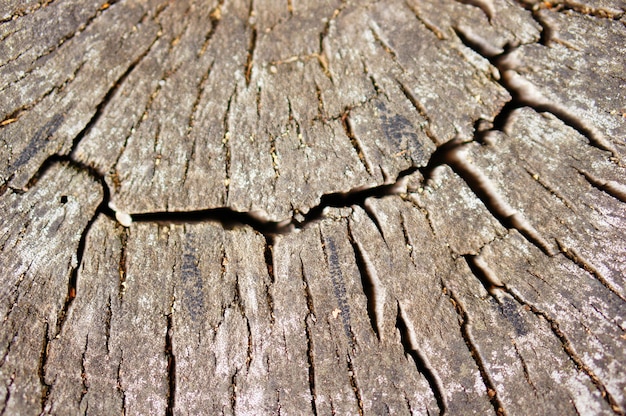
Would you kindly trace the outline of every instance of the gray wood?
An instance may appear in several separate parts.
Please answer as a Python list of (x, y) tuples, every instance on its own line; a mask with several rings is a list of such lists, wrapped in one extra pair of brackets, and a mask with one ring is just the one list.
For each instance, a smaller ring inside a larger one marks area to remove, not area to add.
[(626, 112), (624, 90), (624, 2), (615, 0), (539, 2), (528, 0), (342, 2), (338, 1), (92, 1), (0, 1), (0, 312), (0, 414), (373, 414), (622, 415), (626, 413), (626, 243), (626, 174), (623, 164)]
[(2, 329), (2, 365), (0, 372), (5, 388), (2, 409), (9, 414), (34, 413), (41, 411), (53, 380), (47, 377), (45, 370), (50, 343), (68, 322), (67, 315), (73, 297), (71, 281), (74, 271), (79, 267), (77, 255), (81, 241), (85, 236), (86, 228), (102, 197), (102, 191), (98, 183), (83, 172), (61, 164), (54, 164), (28, 192), (21, 194), (9, 190), (0, 197), (0, 209), (4, 219), (0, 233), (2, 252), (0, 267), (2, 271), (1, 297)]

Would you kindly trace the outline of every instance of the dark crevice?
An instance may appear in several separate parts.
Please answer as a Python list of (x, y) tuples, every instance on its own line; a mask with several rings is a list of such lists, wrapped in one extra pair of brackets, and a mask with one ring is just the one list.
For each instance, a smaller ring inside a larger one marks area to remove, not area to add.
[(474, 275), (480, 282), (490, 295), (499, 302), (499, 300), (496, 294), (498, 289), (502, 289), (504, 285), (500, 280), (490, 269), (481, 257), (474, 255), (465, 255), (464, 258), (467, 264)]
[[(490, 48), (464, 34), (461, 30), (454, 28), (457, 35), (464, 45), (473, 50), (486, 59), (497, 68), (501, 75), (499, 82), (512, 96), (512, 100), (506, 104), (494, 122), (494, 129), (505, 131), (510, 114), (516, 109), (527, 106), (538, 112), (545, 112), (553, 114), (565, 124), (587, 138), (590, 145), (604, 151), (610, 152), (615, 160), (619, 160), (618, 154), (609, 140), (599, 131), (561, 103), (553, 102), (544, 96), (539, 89), (516, 71), (518, 65), (512, 56), (518, 45), (507, 45), (502, 53), (497, 54)], [(552, 35), (547, 26), (540, 20), (538, 21), (544, 28), (543, 37), (545, 42), (549, 42)]]
[(224, 157), (225, 161), (224, 165), (225, 173), (224, 183), (225, 189), (225, 204), (228, 202), (230, 185), (231, 169), (231, 161), (230, 132), (230, 116), (231, 106), (237, 94), (237, 86), (235, 86), (228, 100), (225, 112), (223, 117), (222, 124), (224, 135), (222, 140), (222, 144), (224, 148)]
[(372, 175), (371, 167), (366, 158), (365, 153), (360, 142), (354, 133), (351, 122), (349, 118), (349, 111), (346, 111), (341, 117), (342, 126), (346, 135), (349, 139), (361, 163), (364, 167), (369, 176), (373, 176)]
[(512, 96), (518, 107), (528, 106), (538, 112), (545, 112), (553, 114), (565, 124), (579, 133), (587, 139), (590, 145), (604, 151), (610, 152), (613, 158), (620, 158), (613, 146), (603, 134), (594, 127), (589, 125), (581, 118), (572, 112), (564, 105), (559, 103), (551, 102), (541, 94), (536, 87), (512, 69), (506, 69), (501, 65), (502, 78), (501, 80), (502, 84), (509, 92)]
[(315, 368), (315, 362), (313, 340), (313, 336), (311, 326), (316, 320), (312, 296), (309, 283), (305, 273), (302, 258), (300, 258), (300, 271), (303, 281), (308, 313), (305, 318), (305, 329), (307, 345), (306, 350), (307, 359), (308, 379), (309, 389), (311, 396), (311, 408), (313, 416), (317, 416), (317, 409), (316, 402), (317, 398), (316, 391)]
[(121, 300), (124, 295), (126, 288), (127, 271), (128, 267), (127, 260), (127, 247), (129, 235), (130, 233), (126, 227), (121, 227), (120, 236), (120, 247), (119, 272), (119, 282), (118, 293)]
[(323, 99), (322, 91), (316, 81), (315, 83), (316, 91), (316, 95), (318, 102), (318, 112), (317, 119), (324, 121), (326, 121), (327, 120), (324, 102)]
[(105, 319), (105, 344), (107, 356), (110, 356), (111, 351), (110, 348), (111, 331), (112, 311), (112, 304), (111, 295), (109, 295), (107, 301)]
[(430, 387), (438, 407), (440, 416), (446, 415), (447, 407), (443, 388), (440, 380), (436, 374), (434, 369), (428, 364), (422, 352), (418, 348), (414, 333), (408, 326), (399, 303), (398, 302), (397, 311), (396, 326), (400, 335), (400, 340), (406, 354), (412, 358), (416, 366), (418, 372), (424, 376)]
[(246, 373), (249, 373), (253, 358), (253, 348), (252, 333), (250, 324), (250, 320), (244, 314), (242, 308), (242, 314), (245, 320), (246, 324), (247, 343), (246, 362)]
[(222, 16), (221, 8), (223, 7), (225, 0), (220, 0), (217, 6), (210, 11), (209, 15), (211, 26), (205, 37), (203, 44), (198, 54), (198, 57), (202, 56), (206, 51), (216, 31), (221, 20)]
[(60, 334), (68, 314), (70, 308), (77, 294), (78, 277), (83, 261), (84, 255), (86, 251), (86, 241), (90, 230), (101, 213), (110, 217), (114, 215), (112, 211), (108, 206), (109, 196), (108, 188), (104, 182), (104, 179), (92, 168), (78, 162), (70, 161), (69, 165), (79, 170), (88, 172), (90, 176), (100, 182), (103, 193), (103, 198), (83, 230), (77, 248), (76, 267), (71, 270), (68, 285), (68, 291), (64, 305), (57, 319), (56, 335)]
[(4, 15), (7, 16), (0, 19), (0, 25), (7, 22), (16, 20), (19, 18), (27, 16), (43, 8), (47, 7), (55, 2), (57, 0), (40, 0), (38, 3), (29, 7), (25, 7), (28, 3), (24, 2), (24, 4), (21, 9), (14, 9), (9, 16), (9, 14)]
[(555, 250), (525, 218), (519, 212), (509, 205), (488, 177), (474, 165), (465, 160), (464, 152), (469, 144), (460, 140), (455, 139), (439, 147), (432, 156), (428, 165), (421, 170), (424, 177), (427, 181), (432, 177), (434, 169), (445, 163), (462, 179), (496, 219), (506, 228), (518, 230), (528, 241), (550, 257), (556, 254)]
[(382, 310), (383, 304), (379, 304), (380, 300), (380, 289), (381, 283), (377, 276), (374, 268), (366, 254), (355, 239), (353, 235), (350, 222), (348, 222), (348, 236), (354, 252), (356, 262), (361, 278), (362, 287), (367, 300), (367, 313), (369, 317), (372, 328), (379, 341), (381, 340), (381, 326), (383, 322)]
[(233, 414), (237, 414), (236, 410), (237, 398), (237, 385), (236, 383), (239, 370), (240, 369), (236, 368), (234, 373), (231, 377), (231, 381), (230, 379), (231, 385), (231, 393), (230, 391), (231, 396), (230, 398), (231, 410)]
[[(355, 205), (362, 206), (368, 198), (380, 198), (390, 195), (399, 194), (403, 178), (415, 172), (418, 168), (410, 168), (399, 173), (396, 183), (386, 184), (368, 188), (359, 187), (349, 191), (326, 194), (321, 197), (320, 204), (312, 208), (299, 220), (293, 218), (280, 221), (269, 221), (264, 219), (262, 215), (251, 212), (242, 212), (229, 208), (222, 207), (191, 211), (173, 211), (153, 212), (132, 214), (132, 222), (150, 222), (164, 224), (175, 224), (198, 223), (207, 221), (220, 223), (227, 229), (232, 229), (242, 225), (246, 225), (267, 236), (289, 233), (295, 229), (301, 229), (322, 218), (324, 210), (328, 207), (347, 207)], [(106, 214), (114, 217), (114, 212), (107, 206), (108, 210)]]
[(317, 416), (317, 394), (315, 388), (315, 356), (313, 350), (313, 335), (311, 332), (311, 328), (308, 320), (312, 317), (310, 313), (305, 319), (306, 345), (306, 349), (307, 365), (309, 373), (309, 390), (311, 394), (311, 410), (314, 416)]
[(489, 375), (482, 357), (474, 344), (470, 331), (469, 316), (459, 301), (449, 289), (446, 289), (455, 307), (458, 317), (462, 337), (478, 369), (484, 384), (487, 390), (487, 394), (497, 416), (505, 416), (506, 412), (503, 405), (498, 396), (498, 394), (494, 384)]
[(49, 339), (49, 326), (48, 322), (45, 322), (44, 327), (44, 333), (42, 345), (42, 349), (40, 354), (38, 370), (38, 375), (41, 386), (42, 387), (40, 400), (41, 408), (41, 414), (44, 413), (51, 387), (51, 385), (46, 382), (46, 367), (48, 358), (50, 337)]
[(532, 10), (532, 15), (535, 22), (542, 28), (540, 35), (539, 43), (545, 46), (549, 46), (552, 41), (553, 41), (554, 37), (554, 32), (550, 26), (545, 21), (541, 15), (537, 10)]
[(310, 223), (322, 218), (324, 209), (328, 207), (347, 207), (355, 205), (359, 206), (363, 206), (366, 200), (370, 198), (382, 198), (386, 196), (399, 194), (399, 185), (403, 179), (417, 171), (417, 168), (412, 167), (399, 173), (396, 182), (392, 184), (385, 184), (368, 188), (359, 187), (346, 192), (339, 192), (326, 194), (321, 197), (320, 202), (317, 206), (310, 209), (302, 221), (293, 220), (290, 222), (298, 228), (303, 228)]
[(167, 402), (167, 407), (165, 412), (166, 416), (170, 416), (174, 414), (176, 390), (176, 362), (175, 355), (173, 351), (172, 337), (173, 333), (172, 312), (166, 316), (167, 320), (167, 327), (165, 337), (165, 354), (167, 358), (167, 377), (168, 381)]
[(526, 381), (531, 387), (534, 391), (536, 393), (537, 393), (537, 389), (531, 379), (528, 367), (524, 359), (517, 346), (516, 342), (513, 342), (513, 346), (516, 353), (522, 366), (522, 370)]
[(255, 13), (255, 7), (254, 0), (250, 0), (250, 3), (248, 13), (248, 20), (247, 22), (251, 29), (250, 39), (248, 45), (246, 62), (244, 72), (246, 83), (246, 87), (249, 87), (252, 73), (254, 55), (256, 47), (257, 37), (256, 20)]
[(265, 246), (264, 253), (265, 261), (267, 268), (268, 275), (270, 282), (265, 285), (265, 291), (270, 317), (270, 324), (273, 325), (275, 321), (274, 308), (274, 299), (270, 289), (271, 289), (271, 285), (275, 284), (276, 280), (276, 271), (274, 267), (274, 236), (269, 234), (264, 236), (266, 241)]
[(387, 241), (386, 241), (381, 223), (376, 215), (374, 210), (368, 200), (366, 199), (361, 206), (368, 217), (372, 222), (376, 228), (381, 237), (387, 246)]
[(257, 29), (253, 27), (251, 33), (250, 41), (247, 54), (247, 58), (245, 68), (245, 78), (247, 88), (250, 84), (251, 78), (253, 65), (253, 61), (257, 40)]
[(364, 414), (363, 400), (362, 399), (360, 390), (357, 382), (356, 375), (353, 363), (350, 354), (347, 355), (347, 360), (348, 374), (350, 382), (351, 387), (354, 393), (355, 398), (357, 402), (359, 416), (363, 416)]
[(82, 61), (74, 71), (62, 82), (58, 85), (55, 85), (50, 87), (38, 97), (31, 100), (30, 102), (26, 103), (15, 109), (11, 113), (0, 115), (4, 118), (0, 121), (0, 128), (11, 124), (19, 120), (22, 115), (35, 107), (56, 92), (60, 92), (64, 90), (68, 83), (73, 81), (86, 63), (86, 61)]
[[(80, 365), (81, 369), (81, 373), (82, 387), (78, 403), (81, 404), (84, 398), (89, 390), (89, 383), (87, 375), (86, 366), (85, 367), (86, 358), (89, 342), (89, 335), (86, 336), (85, 344), (83, 352), (81, 356), (81, 363)], [(87, 414), (87, 410), (85, 413)]]
[(578, 170), (579, 174), (580, 174), (595, 188), (613, 197), (622, 202), (626, 203), (626, 185), (615, 181), (605, 180), (601, 178), (596, 177), (582, 170)]
[(408, 1), (405, 1), (405, 6), (409, 8), (415, 17), (420, 23), (422, 25), (428, 30), (433, 33), (436, 38), (440, 40), (447, 39), (447, 36), (438, 28), (433, 24), (425, 19), (420, 15), (419, 10), (414, 4)]
[(122, 372), (122, 367), (124, 359), (124, 350), (120, 347), (120, 360), (117, 367), (116, 376), (116, 390), (120, 393), (122, 405), (122, 412), (123, 416), (127, 415), (126, 414), (126, 392), (123, 387)]

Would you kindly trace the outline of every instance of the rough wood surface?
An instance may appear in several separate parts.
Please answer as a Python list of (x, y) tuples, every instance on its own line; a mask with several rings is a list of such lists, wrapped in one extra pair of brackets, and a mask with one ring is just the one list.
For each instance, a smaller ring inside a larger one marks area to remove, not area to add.
[(624, 1), (420, 0), (375, 2), (327, 1), (18, 1), (0, 1), (0, 229), (0, 369), (2, 414), (375, 414), (622, 415), (626, 413), (626, 102), (624, 69), (626, 36)]

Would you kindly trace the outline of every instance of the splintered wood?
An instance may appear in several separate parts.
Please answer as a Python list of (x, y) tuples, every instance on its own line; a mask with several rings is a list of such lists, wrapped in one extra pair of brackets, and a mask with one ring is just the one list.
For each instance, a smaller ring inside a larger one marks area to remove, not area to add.
[(614, 0), (564, 2), (420, 0), (362, 1), (88, 1), (40, 2), (11, 0), (0, 9), (0, 313), (0, 410), (1, 414), (468, 414), (623, 415), (626, 411), (626, 189), (625, 2)]

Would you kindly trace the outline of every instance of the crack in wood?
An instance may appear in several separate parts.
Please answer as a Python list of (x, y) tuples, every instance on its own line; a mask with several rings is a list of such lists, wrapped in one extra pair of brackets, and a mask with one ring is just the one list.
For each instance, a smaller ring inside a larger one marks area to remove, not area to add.
[[(547, 314), (531, 304), (527, 302), (518, 294), (501, 281), (482, 259), (478, 256), (465, 256), (466, 261), (475, 277), (480, 281), (488, 292), (492, 296), (500, 303), (502, 303), (497, 295), (497, 291), (502, 291), (507, 294), (519, 304), (528, 310), (532, 311), (535, 316), (542, 318), (549, 323), (551, 330), (560, 343), (564, 351), (568, 357), (574, 364), (578, 370), (584, 372), (600, 392), (602, 396), (617, 414), (624, 414), (624, 411), (595, 374), (575, 352), (568, 339), (565, 334), (561, 331), (558, 322)], [(455, 298), (455, 303), (460, 305)]]
[(372, 328), (378, 340), (381, 341), (382, 337), (382, 328), (384, 321), (385, 290), (369, 257), (355, 238), (352, 231), (350, 222), (348, 222), (348, 236), (354, 252), (356, 264), (360, 274), (363, 291), (367, 300), (367, 311)]
[[(521, 0), (517, 0), (517, 3), (522, 7), (533, 12), (534, 14), (542, 10), (548, 10), (561, 13), (571, 11), (575, 12), (582, 15), (593, 16), (593, 17), (614, 20), (618, 20), (625, 15), (624, 10), (610, 9), (607, 7), (602, 7), (601, 2), (590, 2), (591, 5), (569, 0), (545, 1)], [(600, 7), (593, 7), (595, 3)]]
[(312, 333), (311, 324), (316, 322), (316, 318), (310, 285), (304, 267), (302, 258), (300, 256), (300, 274), (302, 277), (307, 308), (307, 313), (304, 319), (304, 323), (306, 339), (306, 350), (308, 379), (308, 386), (311, 397), (310, 402), (313, 416), (317, 416), (317, 407), (316, 403), (317, 397), (315, 375), (315, 358)]
[(530, 375), (528, 367), (521, 353), (520, 352), (516, 342), (513, 339), (512, 344), (513, 346), (516, 354), (521, 364), (524, 377), (526, 381), (531, 387), (535, 393), (538, 393), (537, 387), (535, 385), (532, 381)]
[(342, 114), (341, 118), (341, 122), (345, 133), (349, 140), (359, 160), (365, 169), (368, 175), (372, 176), (371, 166), (366, 157), (362, 146), (358, 138), (354, 133), (349, 115), (349, 109)]
[[(32, 6), (26, 7), (28, 3), (21, 5), (22, 9), (13, 10), (11, 14), (5, 14), (6, 17), (0, 18), (0, 24), (6, 23), (10, 21), (14, 21), (22, 17), (24, 17), (52, 4), (57, 0), (43, 0), (45, 1), (40, 1)], [(0, 38), (0, 41), (4, 40), (6, 38)], [(1, 411), (0, 414), (4, 414)]]
[(538, 112), (544, 112), (551, 113), (565, 124), (579, 133), (586, 138), (591, 146), (611, 153), (613, 161), (619, 164), (619, 155), (614, 146), (604, 134), (576, 114), (564, 105), (550, 100), (542, 94), (540, 90), (530, 81), (525, 78), (516, 71), (521, 65), (515, 58), (513, 54), (520, 45), (508, 45), (504, 52), (498, 53), (464, 34), (463, 31), (453, 28), (458, 37), (465, 46), (471, 49), (484, 58), (497, 68), (501, 76), (497, 82), (508, 91), (512, 98), (503, 108), (494, 120), (494, 128), (506, 133), (510, 116), (514, 110), (527, 106)]
[(436, 39), (443, 40), (447, 39), (447, 37), (437, 26), (432, 23), (428, 21), (420, 15), (420, 12), (415, 0), (405, 0), (405, 6), (410, 9), (413, 14), (418, 21), (428, 30), (435, 35)]
[(453, 304), (458, 317), (462, 337), (478, 369), (486, 389), (489, 400), (497, 416), (506, 416), (507, 413), (503, 404), (500, 400), (494, 383), (489, 374), (484, 361), (472, 338), (470, 331), (470, 319), (468, 313), (452, 291), (442, 285)]
[[(120, 300), (122, 300), (124, 296), (126, 290), (127, 268), (128, 270), (127, 257), (127, 249), (128, 239), (130, 234), (127, 227), (119, 227), (120, 249), (120, 256), (118, 266), (119, 275), (119, 279), (118, 292)], [(110, 310), (110, 296), (109, 298), (109, 312)]]
[(230, 130), (230, 112), (233, 99), (236, 99), (237, 93), (237, 87), (235, 84), (233, 91), (229, 97), (222, 122), (224, 134), (222, 141), (222, 145), (224, 149), (224, 155), (225, 159), (224, 168), (224, 176), (225, 197), (224, 204), (228, 203), (229, 197), (231, 170), (231, 161)]
[(418, 100), (410, 89), (405, 86), (402, 82), (396, 79), (396, 82), (400, 89), (403, 94), (411, 104), (416, 111), (426, 120), (426, 124), (420, 126), (426, 135), (436, 146), (441, 143), (432, 132), (430, 128), (431, 124), (432, 124), (425, 107)]
[(584, 363), (583, 359), (578, 356), (575, 351), (566, 335), (561, 330), (559, 324), (556, 320), (540, 309), (524, 300), (521, 296), (505, 285), (501, 288), (521, 305), (528, 308), (535, 315), (542, 318), (549, 323), (552, 332), (560, 342), (565, 353), (574, 364), (578, 370), (583, 372), (590, 380), (600, 392), (602, 397), (609, 405), (614, 412), (619, 415), (624, 415), (626, 413), (619, 403), (608, 391), (604, 385), (592, 369)]
[(244, 75), (246, 79), (246, 87), (250, 87), (250, 80), (252, 76), (252, 69), (254, 57), (254, 52), (256, 48), (257, 35), (256, 22), (256, 12), (254, 9), (254, 0), (250, 0), (250, 9), (248, 12), (248, 24), (251, 28), (250, 36), (250, 40), (248, 42), (248, 51), (246, 57), (246, 63), (244, 67)]
[(619, 289), (615, 287), (612, 283), (608, 281), (606, 277), (602, 275), (595, 266), (584, 258), (574, 249), (565, 245), (559, 238), (555, 240), (560, 251), (564, 256), (571, 261), (578, 267), (588, 273), (601, 283), (603, 286), (626, 303), (626, 297), (622, 294), (621, 294)]
[[(104, 3), (110, 5), (117, 3), (118, 0), (107, 0), (99, 7), (98, 7), (94, 14), (88, 17), (86, 21), (78, 26), (75, 31), (60, 38), (56, 45), (49, 48), (40, 55), (31, 61), (35, 62), (58, 50), (63, 45), (70, 41), (78, 35), (84, 32), (87, 27), (109, 7), (103, 7)], [(18, 60), (27, 51), (24, 51), (17, 56), (7, 61), (0, 65), (0, 69), (6, 65)], [(30, 69), (32, 70), (24, 73), (18, 81), (29, 75), (35, 68)]]
[(221, 10), (224, 4), (225, 0), (220, 0), (217, 5), (209, 12), (209, 17), (211, 26), (209, 30), (205, 36), (203, 44), (197, 56), (199, 59), (206, 52), (222, 18), (222, 12)]
[(463, 257), (473, 274), (479, 281), (488, 293), (500, 304), (500, 300), (497, 294), (498, 289), (504, 288), (504, 284), (492, 270), (488, 266), (484, 259), (478, 255), (463, 255)]
[[(86, 368), (85, 361), (86, 363), (86, 357), (89, 344), (89, 333), (86, 336), (85, 345), (81, 357), (80, 370), (81, 374), (82, 388), (80, 394), (79, 402), (81, 405), (83, 401), (89, 390), (89, 386), (88, 375)], [(87, 407), (84, 414), (88, 414), (88, 402)]]
[(173, 349), (172, 337), (173, 335), (173, 310), (174, 299), (172, 299), (172, 304), (169, 312), (166, 316), (166, 321), (167, 323), (165, 337), (165, 355), (167, 359), (167, 374), (168, 386), (166, 398), (167, 404), (165, 412), (166, 416), (172, 416), (174, 412), (176, 400), (176, 358)]
[(232, 390), (230, 400), (231, 410), (233, 414), (237, 414), (236, 410), (237, 400), (237, 383), (236, 385), (239, 368), (236, 368), (234, 373), (231, 377), (230, 384), (231, 384), (230, 389)]
[(39, 357), (38, 374), (39, 380), (42, 388), (41, 391), (40, 403), (42, 415), (46, 411), (46, 407), (52, 385), (46, 381), (46, 365), (48, 360), (49, 348), (49, 323), (46, 321), (44, 324), (44, 332), (41, 352)]
[(346, 359), (348, 370), (348, 375), (350, 382), (351, 387), (357, 402), (359, 416), (363, 416), (364, 414), (363, 400), (362, 398), (360, 389), (358, 385), (354, 366), (352, 360), (351, 356), (348, 352)]
[(122, 405), (122, 414), (126, 416), (126, 392), (123, 387), (122, 378), (122, 367), (124, 359), (124, 351), (121, 347), (119, 348), (120, 354), (120, 360), (117, 367), (116, 374), (116, 390), (120, 393)]
[(615, 181), (602, 179), (595, 176), (583, 170), (577, 169), (578, 173), (582, 175), (593, 187), (613, 197), (622, 202), (626, 203), (626, 185)]
[(107, 187), (103, 185), (104, 179), (98, 175), (92, 168), (88, 168), (81, 164), (74, 162), (69, 165), (80, 170), (88, 172), (92, 178), (100, 181), (104, 196), (100, 203), (82, 231), (77, 248), (76, 265), (70, 273), (68, 284), (68, 289), (64, 305), (58, 315), (56, 329), (55, 337), (59, 335), (62, 331), (72, 304), (77, 295), (77, 291), (79, 272), (81, 268), (86, 250), (86, 243), (89, 232), (100, 214), (106, 212), (105, 204), (106, 204), (108, 193)]
[(406, 316), (401, 306), (399, 301), (397, 301), (397, 313), (395, 326), (399, 333), (400, 337), (400, 341), (406, 355), (411, 357), (415, 365), (417, 370), (426, 380), (429, 385), (439, 409), (439, 415), (442, 416), (446, 414), (447, 410), (447, 405), (444, 390), (442, 383), (435, 370), (429, 363), (423, 352), (419, 349), (415, 332), (412, 324)]
[(472, 191), (483, 203), (492, 215), (506, 228), (518, 230), (529, 242), (537, 247), (546, 255), (553, 256), (557, 252), (521, 213), (513, 208), (498, 191), (496, 187), (486, 175), (466, 159), (465, 154), (467, 148), (472, 142), (465, 142), (455, 139), (439, 147), (432, 156), (428, 165), (422, 169), (423, 176), (429, 181), (435, 168), (446, 163), (468, 186)]

